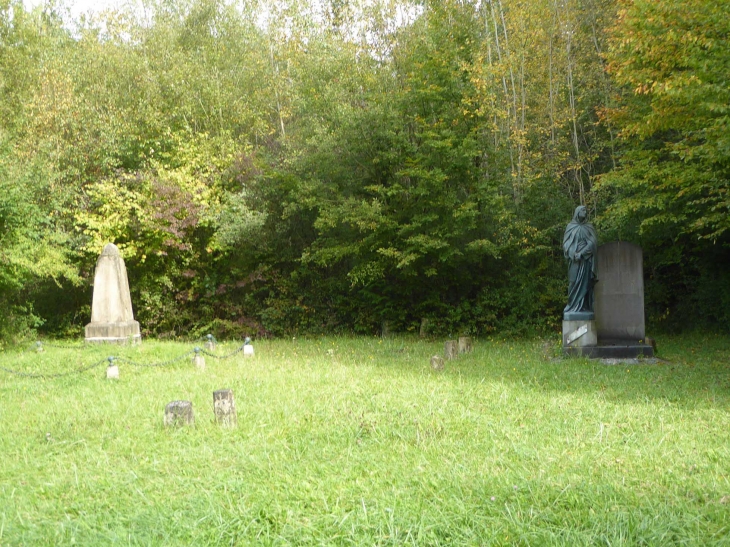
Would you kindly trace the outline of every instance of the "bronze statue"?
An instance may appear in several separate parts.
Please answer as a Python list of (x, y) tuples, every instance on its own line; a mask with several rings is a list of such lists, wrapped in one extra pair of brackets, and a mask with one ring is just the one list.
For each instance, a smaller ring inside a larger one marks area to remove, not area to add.
[(596, 262), (597, 236), (594, 227), (586, 221), (587, 217), (587, 211), (585, 206), (578, 206), (575, 210), (572, 221), (567, 225), (563, 240), (564, 256), (569, 260), (569, 286), (568, 303), (564, 310), (564, 320), (593, 319), (594, 305), (594, 286), (597, 280), (596, 273)]

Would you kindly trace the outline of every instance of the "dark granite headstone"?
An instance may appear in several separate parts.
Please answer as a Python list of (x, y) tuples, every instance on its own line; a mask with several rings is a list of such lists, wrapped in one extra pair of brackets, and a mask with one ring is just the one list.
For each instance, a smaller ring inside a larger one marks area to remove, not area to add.
[(597, 260), (598, 282), (595, 286), (595, 314), (597, 333), (600, 345), (601, 340), (643, 340), (645, 336), (643, 263), (643, 253), (640, 246), (626, 242), (611, 242), (598, 247)]

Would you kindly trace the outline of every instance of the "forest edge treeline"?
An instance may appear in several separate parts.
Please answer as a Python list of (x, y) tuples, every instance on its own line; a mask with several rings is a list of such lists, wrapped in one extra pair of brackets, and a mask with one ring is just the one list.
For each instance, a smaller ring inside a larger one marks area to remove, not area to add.
[(576, 204), (587, 204), (601, 241), (629, 240), (644, 247), (648, 320), (654, 328), (726, 327), (730, 324), (729, 221), (730, 132), (728, 126), (730, 57), (728, 3), (705, 0), (444, 0), (437, 2), (331, 0), (300, 2), (203, 0), (146, 2), (143, 9), (112, 11), (71, 21), (55, 3), (28, 12), (18, 0), (0, 0), (0, 298), (2, 339), (21, 338), (34, 328), (50, 335), (77, 335), (89, 318), (94, 264), (105, 242), (117, 243), (127, 264), (135, 313), (146, 334), (175, 336), (207, 332), (224, 335), (344, 332), (417, 331), (425, 318), (433, 333), (549, 332), (557, 329), (568, 283), (559, 240)]

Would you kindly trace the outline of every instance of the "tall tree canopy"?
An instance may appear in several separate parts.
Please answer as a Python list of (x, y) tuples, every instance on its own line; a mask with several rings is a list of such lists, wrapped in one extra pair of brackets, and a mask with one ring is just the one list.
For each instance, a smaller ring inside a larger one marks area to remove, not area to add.
[(56, 334), (77, 332), (87, 320), (94, 261), (106, 241), (116, 242), (127, 261), (137, 316), (148, 333), (180, 334), (212, 329), (221, 334), (345, 331), (375, 332), (386, 322), (396, 329), (417, 330), (425, 319), (438, 332), (553, 329), (564, 305), (566, 280), (558, 241), (575, 205), (586, 203), (606, 234), (642, 242), (652, 276), (650, 318), (663, 319), (671, 307), (706, 311), (701, 288), (723, 286), (719, 270), (727, 240), (727, 24), (721, 4), (698, 0), (631, 2), (608, 0), (497, 0), (280, 2), (273, 0), (146, 2), (144, 10), (119, 9), (72, 21), (52, 3), (28, 12), (18, 0), (0, 0), (0, 301), (15, 318), (3, 326), (2, 337), (37, 325)]

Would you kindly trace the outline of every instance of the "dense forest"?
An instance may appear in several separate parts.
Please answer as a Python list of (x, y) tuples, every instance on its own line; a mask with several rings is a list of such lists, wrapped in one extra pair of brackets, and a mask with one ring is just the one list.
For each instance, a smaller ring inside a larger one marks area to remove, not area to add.
[(0, 340), (19, 339), (35, 331), (54, 336), (77, 336), (89, 319), (94, 265), (104, 243), (116, 242), (127, 264), (135, 312), (146, 335), (187, 336), (211, 331), (220, 336), (391, 331), (474, 334), (557, 331), (568, 285), (560, 239), (576, 205), (585, 203), (602, 242), (621, 239), (644, 247), (648, 321), (655, 330), (730, 326), (730, 24), (728, 0), (231, 0), (149, 0), (138, 6), (74, 18), (56, 2), (28, 11), (19, 0), (0, 0)]

